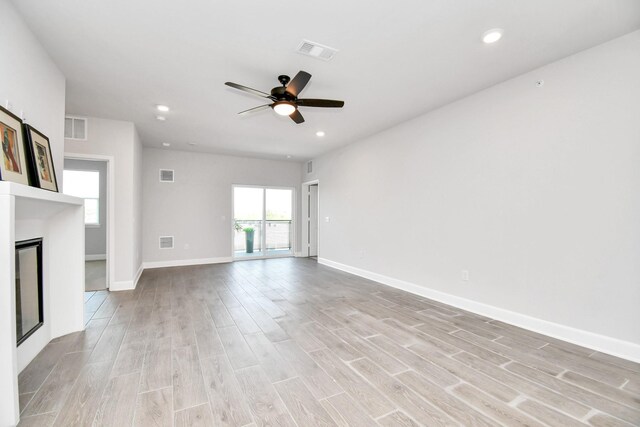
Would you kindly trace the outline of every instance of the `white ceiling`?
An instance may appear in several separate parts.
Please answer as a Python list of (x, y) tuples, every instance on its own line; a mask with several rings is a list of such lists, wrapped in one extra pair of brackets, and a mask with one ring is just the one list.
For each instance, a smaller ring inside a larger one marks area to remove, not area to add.
[[(640, 0), (496, 0), (312, 1), (254, 0), (237, 1), (195, 0), (186, 1), (152, 0), (16, 0), (12, 1), (67, 78), (67, 109), (68, 113), (134, 121), (145, 145), (159, 147), (164, 142), (171, 142), (171, 148), (248, 155), (257, 157), (307, 159), (367, 136), (532, 69), (640, 28)], [(227, 80), (265, 91), (278, 85), (278, 74), (294, 75), (301, 68), (314, 76), (300, 97), (342, 99), (346, 102), (344, 109), (331, 110), (300, 108), (307, 121), (299, 126), (269, 110), (240, 118), (235, 113), (264, 103), (262, 99), (223, 86)], [(339, 49), (337, 55), (330, 63), (307, 57), (293, 51), (304, 38)], [(503, 39), (495, 45), (484, 45), (479, 38), (485, 30), (497, 27), (506, 29)], [(161, 103), (172, 107), (166, 122), (156, 121), (154, 106)], [(322, 140), (314, 135), (317, 129), (327, 132)]]

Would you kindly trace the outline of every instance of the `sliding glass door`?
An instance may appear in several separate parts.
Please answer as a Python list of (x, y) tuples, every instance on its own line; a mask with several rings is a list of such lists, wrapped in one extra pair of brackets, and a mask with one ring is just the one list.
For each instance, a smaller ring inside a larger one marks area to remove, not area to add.
[(293, 255), (293, 188), (274, 188), (247, 186), (233, 186), (234, 223), (234, 236), (233, 249), (235, 258), (254, 258)]

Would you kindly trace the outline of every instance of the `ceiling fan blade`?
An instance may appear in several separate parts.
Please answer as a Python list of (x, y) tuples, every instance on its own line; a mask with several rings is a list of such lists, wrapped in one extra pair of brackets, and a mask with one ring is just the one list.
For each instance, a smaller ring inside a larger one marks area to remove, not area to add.
[(304, 71), (299, 71), (296, 76), (292, 79), (286, 88), (286, 91), (292, 95), (297, 97), (298, 95), (304, 88), (308, 83), (312, 75)]
[(231, 82), (227, 82), (224, 84), (233, 88), (265, 98), (273, 99), (272, 98), (270, 94), (254, 89), (241, 85)]
[(290, 116), (290, 117), (296, 124), (300, 124), (304, 122), (305, 121), (303, 117), (300, 112), (296, 109)]
[(311, 107), (335, 108), (342, 108), (344, 105), (344, 101), (335, 100), (319, 99), (299, 99), (295, 102), (300, 106)]
[(259, 106), (253, 108), (242, 111), (237, 114), (239, 115), (243, 115), (259, 111), (269, 108), (273, 104), (267, 104)]

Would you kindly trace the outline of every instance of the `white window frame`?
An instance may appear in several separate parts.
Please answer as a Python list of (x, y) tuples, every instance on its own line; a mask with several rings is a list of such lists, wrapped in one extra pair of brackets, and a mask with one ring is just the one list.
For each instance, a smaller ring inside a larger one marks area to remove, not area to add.
[(86, 204), (87, 200), (96, 200), (97, 202), (97, 217), (98, 221), (94, 223), (87, 223), (86, 220), (86, 216), (85, 219), (85, 227), (90, 228), (100, 228), (101, 226), (100, 205), (100, 199), (99, 197), (97, 198), (83, 198), (85, 203), (85, 212), (86, 210)]
[[(263, 248), (262, 254), (250, 257), (239, 257), (235, 256), (235, 246), (233, 237), (231, 240), (231, 250), (233, 261), (252, 259), (261, 259), (285, 257), (290, 257), (295, 256), (297, 247), (296, 240), (297, 237), (296, 232), (297, 214), (296, 210), (297, 202), (297, 191), (295, 187), (281, 186), (271, 186), (242, 184), (231, 184), (231, 215), (230, 215), (232, 227), (235, 222), (235, 188), (255, 188), (262, 189), (263, 193), (263, 202), (262, 213), (263, 211), (262, 228), (263, 232), (261, 238), (261, 245)], [(269, 254), (266, 250), (266, 229), (265, 225), (267, 221), (266, 216), (266, 190), (270, 189), (277, 190), (292, 190), (292, 219), (291, 248), (289, 252), (282, 254)]]
[(84, 224), (86, 228), (97, 228), (101, 227), (100, 203), (100, 178), (101, 178), (99, 170), (89, 170), (67, 169), (63, 169), (63, 175), (64, 171), (83, 172), (92, 172), (97, 173), (99, 178), (98, 183), (98, 198), (90, 198), (82, 197), (84, 201), (84, 207), (86, 213), (86, 200), (97, 200), (97, 215), (98, 221), (95, 223), (91, 222), (87, 223), (86, 220), (86, 215)]

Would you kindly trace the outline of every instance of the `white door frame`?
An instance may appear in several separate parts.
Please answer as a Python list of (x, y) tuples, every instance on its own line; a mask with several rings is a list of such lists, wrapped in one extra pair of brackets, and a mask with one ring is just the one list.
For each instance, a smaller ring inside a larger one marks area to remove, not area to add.
[(301, 209), (304, 219), (301, 224), (302, 228), (301, 232), (302, 236), (301, 243), (302, 243), (301, 254), (302, 257), (309, 257), (309, 238), (308, 215), (309, 204), (308, 199), (309, 187), (313, 185), (318, 185), (318, 190), (317, 195), (318, 199), (317, 203), (318, 211), (317, 217), (318, 221), (317, 252), (317, 256), (319, 259), (321, 254), (320, 251), (321, 246), (320, 243), (320, 228), (321, 224), (320, 215), (320, 192), (321, 190), (318, 179), (307, 181), (308, 182), (303, 182), (301, 186)]
[[(263, 214), (266, 214), (266, 189), (284, 189), (292, 191), (292, 233), (291, 238), (292, 240), (290, 253), (277, 255), (279, 254), (266, 255), (266, 244), (262, 251), (263, 255), (251, 256), (235, 257), (235, 244), (233, 234), (231, 240), (231, 257), (233, 261), (238, 261), (256, 259), (263, 259), (289, 257), (296, 255), (296, 238), (297, 210), (296, 208), (297, 196), (295, 187), (258, 185), (244, 184), (232, 184), (231, 189), (231, 213), (230, 217), (232, 230), (235, 223), (235, 211), (234, 188), (238, 187), (255, 188), (259, 188), (263, 189)], [(266, 227), (262, 232), (264, 242), (266, 242)], [(266, 217), (262, 220), (266, 222)]]
[(114, 178), (115, 160), (113, 156), (100, 155), (94, 154), (74, 153), (64, 152), (64, 159), (96, 161), (103, 161), (107, 163), (107, 203), (106, 242), (107, 257), (106, 262), (106, 283), (107, 289), (110, 289), (112, 283), (115, 277), (115, 232), (114, 221), (115, 215)]

